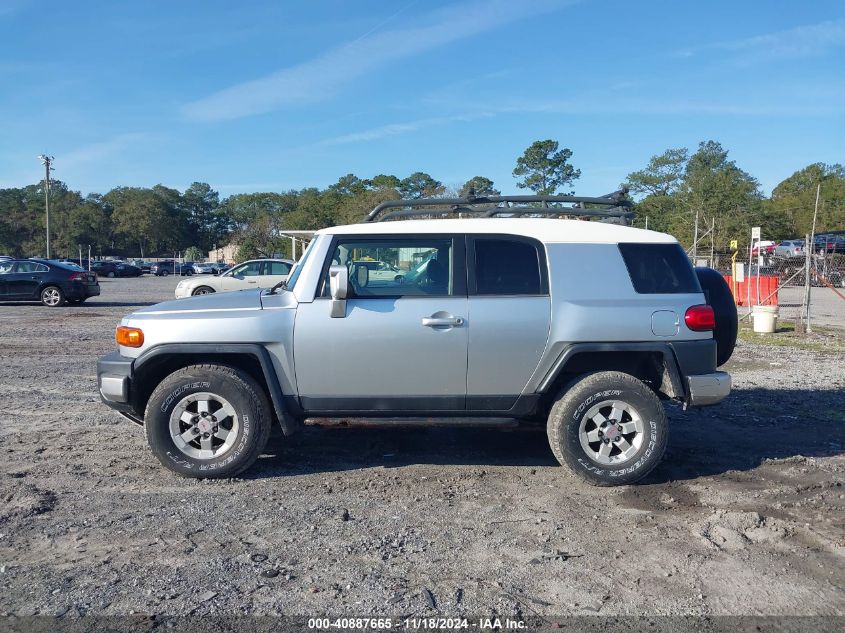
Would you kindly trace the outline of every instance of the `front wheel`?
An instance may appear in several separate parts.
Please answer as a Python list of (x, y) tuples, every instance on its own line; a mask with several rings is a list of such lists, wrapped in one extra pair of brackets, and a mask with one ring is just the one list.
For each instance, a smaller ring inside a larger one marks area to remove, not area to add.
[(664, 454), (668, 436), (668, 424), (662, 404), (652, 390), (640, 380), (623, 372), (607, 371), (585, 375), (565, 389), (560, 395), (550, 411), (547, 427), (549, 443), (557, 460), (587, 482), (599, 486), (630, 484), (644, 477), (656, 467)]
[(209, 364), (190, 366), (176, 371), (163, 380), (153, 392), (147, 404), (144, 421), (146, 437), (153, 453), (164, 466), (180, 475), (199, 478), (218, 478), (233, 477), (252, 465), (264, 449), (270, 435), (271, 413), (265, 393), (250, 376), (229, 366)]
[(203, 295), (211, 294), (215, 292), (211, 287), (205, 286), (199, 286), (192, 292), (192, 296)]
[(169, 275), (169, 271), (165, 270), (161, 271), (161, 276), (167, 276)]
[(40, 299), (43, 305), (50, 307), (57, 307), (62, 306), (65, 302), (65, 297), (63, 291), (58, 286), (47, 286), (40, 292)]

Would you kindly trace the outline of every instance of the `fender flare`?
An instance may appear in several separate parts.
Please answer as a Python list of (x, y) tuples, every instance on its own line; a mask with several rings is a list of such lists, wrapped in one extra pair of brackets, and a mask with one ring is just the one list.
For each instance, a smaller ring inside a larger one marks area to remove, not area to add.
[(152, 360), (175, 355), (206, 355), (215, 357), (224, 363), (226, 355), (246, 355), (255, 358), (261, 368), (274, 410), (278, 419), (284, 435), (289, 436), (297, 432), (302, 424), (290, 413), (289, 406), (295, 404), (295, 398), (286, 398), (281, 389), (277, 374), (268, 350), (263, 345), (250, 343), (236, 344), (200, 343), (166, 343), (151, 347), (133, 361), (133, 375), (137, 375), (142, 368)]
[(674, 398), (683, 400), (686, 396), (686, 389), (673, 348), (668, 343), (650, 342), (608, 342), (602, 343), (595, 342), (591, 343), (576, 343), (568, 345), (562, 350), (537, 386), (535, 393), (546, 393), (554, 383), (557, 378), (565, 369), (568, 362), (577, 355), (583, 353), (639, 352), (661, 354), (663, 358), (664, 376), (664, 383), (668, 380), (674, 394)]

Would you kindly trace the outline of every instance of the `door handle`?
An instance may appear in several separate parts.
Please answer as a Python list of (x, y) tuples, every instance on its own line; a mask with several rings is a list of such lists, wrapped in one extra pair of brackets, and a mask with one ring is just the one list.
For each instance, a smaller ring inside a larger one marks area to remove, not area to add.
[(422, 317), (422, 325), (427, 327), (460, 326), (464, 324), (464, 319), (460, 317)]
[(257, 283), (257, 281), (253, 280), (249, 280), (246, 282), (253, 284)]

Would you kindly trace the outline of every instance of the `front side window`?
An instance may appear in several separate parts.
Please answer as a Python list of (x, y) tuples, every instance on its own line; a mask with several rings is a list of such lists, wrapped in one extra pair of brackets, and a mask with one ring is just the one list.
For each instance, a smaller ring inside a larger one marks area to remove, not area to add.
[(475, 238), (475, 258), (474, 265), (476, 284), (476, 295), (535, 295), (544, 294), (540, 255), (536, 246), (528, 241), (492, 238)]
[(232, 269), (228, 274), (235, 277), (244, 277), (259, 276), (261, 273), (261, 262), (248, 262)]
[[(433, 237), (429, 238), (392, 238), (372, 239), (360, 238), (340, 239), (332, 255), (332, 264), (346, 266), (349, 272), (349, 286), (353, 297), (446, 296), (454, 294), (453, 275), (454, 259), (452, 238)], [(328, 288), (327, 278), (323, 287)]]

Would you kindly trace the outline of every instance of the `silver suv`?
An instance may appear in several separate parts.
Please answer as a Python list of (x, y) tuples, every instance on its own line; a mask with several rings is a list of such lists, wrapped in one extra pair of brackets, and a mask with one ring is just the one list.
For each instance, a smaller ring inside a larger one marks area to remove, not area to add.
[[(621, 225), (630, 214), (622, 195), (601, 198), (549, 197), (498, 197), (388, 203), (377, 208), (364, 223), (319, 230), (285, 284), (268, 289), (201, 296), (146, 307), (124, 318), (117, 330), (118, 351), (98, 360), (98, 383), (103, 402), (144, 426), (151, 449), (164, 466), (184, 476), (228, 478), (251, 466), (264, 449), (273, 423), (288, 437), (301, 429), (307, 417), (452, 418), (456, 426), (479, 417), (545, 425), (554, 456), (578, 475), (596, 485), (632, 483), (652, 471), (665, 451), (668, 427), (661, 399), (674, 399), (689, 407), (718, 403), (730, 393), (730, 376), (716, 369), (730, 357), (736, 337), (736, 310), (727, 285), (714, 270), (693, 268), (679, 243), (671, 236)], [(374, 221), (380, 215), (385, 219), (460, 215), (462, 219)], [(548, 215), (597, 216), (600, 221), (549, 219)], [(373, 261), (386, 263), (392, 275), (373, 274)], [(573, 201), (579, 208), (554, 206)]]

